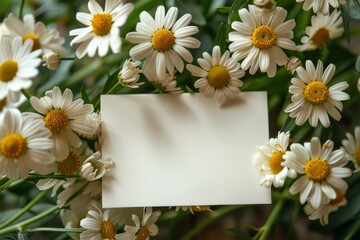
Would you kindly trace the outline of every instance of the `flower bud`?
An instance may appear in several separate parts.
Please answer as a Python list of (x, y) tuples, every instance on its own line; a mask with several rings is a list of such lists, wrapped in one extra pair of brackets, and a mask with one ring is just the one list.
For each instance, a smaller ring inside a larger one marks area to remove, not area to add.
[(44, 55), (42, 59), (46, 62), (42, 65), (45, 66), (51, 70), (56, 70), (58, 67), (61, 61), (60, 55), (59, 53), (55, 51), (52, 51), (45, 54)]
[(256, 6), (263, 9), (264, 11), (269, 12), (270, 12), (275, 9), (276, 5), (276, 4), (275, 0), (254, 0), (253, 2), (255, 6)]
[(122, 85), (126, 87), (135, 88), (140, 88), (138, 87), (144, 83), (138, 83), (138, 81), (140, 77), (139, 73), (142, 71), (138, 69), (138, 66), (142, 63), (139, 61), (134, 62), (130, 59), (128, 59), (124, 62), (122, 70), (120, 71), (118, 75), (118, 79), (121, 84)]
[(300, 66), (302, 65), (302, 64), (299, 58), (295, 57), (290, 57), (287, 62), (285, 66), (287, 70), (290, 74), (294, 74), (296, 69)]

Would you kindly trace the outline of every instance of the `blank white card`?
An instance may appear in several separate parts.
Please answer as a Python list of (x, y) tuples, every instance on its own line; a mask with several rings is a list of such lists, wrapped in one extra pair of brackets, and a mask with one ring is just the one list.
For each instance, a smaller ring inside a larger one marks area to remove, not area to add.
[(266, 92), (247, 92), (239, 95), (234, 99), (222, 105), (218, 105), (213, 98), (206, 98), (199, 93), (169, 94), (101, 95), (101, 115), (103, 119), (102, 130), (102, 153), (104, 157), (111, 157), (115, 163), (115, 167), (103, 178), (102, 199), (104, 208), (160, 206), (187, 206), (210, 205), (251, 204), (266, 204), (271, 203), (271, 193), (269, 189), (259, 185), (261, 176), (255, 168), (252, 159), (257, 150), (255, 146), (265, 144), (268, 140), (268, 113)]

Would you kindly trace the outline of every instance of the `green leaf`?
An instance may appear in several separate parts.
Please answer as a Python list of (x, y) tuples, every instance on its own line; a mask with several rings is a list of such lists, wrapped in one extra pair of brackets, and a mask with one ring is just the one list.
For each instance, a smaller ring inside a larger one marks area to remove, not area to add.
[(348, 2), (349, 10), (349, 14), (352, 18), (356, 19), (360, 19), (360, 5), (359, 1), (355, 0), (349, 0)]
[(227, 47), (227, 38), (229, 30), (229, 25), (224, 23), (221, 23), (218, 29), (216, 37), (214, 43), (214, 45), (216, 45), (220, 46), (221, 51), (224, 52)]
[(347, 5), (342, 5), (341, 8), (342, 14), (343, 24), (348, 45), (350, 44), (350, 33), (349, 18), (349, 14)]
[(84, 103), (90, 103), (90, 100), (87, 92), (85, 88), (86, 87), (81, 87), (81, 92), (82, 98), (84, 101)]
[(289, 131), (291, 132), (295, 127), (296, 126), (295, 122), (295, 118), (288, 117), (288, 118), (283, 126), (280, 131), (281, 132), (285, 132)]
[(204, 26), (207, 22), (202, 12), (202, 8), (200, 6), (188, 1), (187, 2), (176, 0), (175, 3), (175, 5), (179, 8), (179, 12), (182, 14), (189, 13), (192, 15), (192, 22), (196, 25), (200, 26)]
[(360, 73), (360, 55), (357, 59), (355, 66), (355, 67), (358, 73), (359, 71)]
[(239, 9), (243, 8), (249, 4), (250, 0), (235, 0), (232, 5), (229, 12), (229, 15), (228, 22), (230, 26), (233, 21), (237, 21), (241, 19), (240, 18), (238, 12)]

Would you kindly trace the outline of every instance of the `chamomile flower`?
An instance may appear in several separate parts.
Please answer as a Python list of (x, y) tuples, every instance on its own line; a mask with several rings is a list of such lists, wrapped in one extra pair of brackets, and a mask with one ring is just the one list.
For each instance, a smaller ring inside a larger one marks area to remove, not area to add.
[(201, 68), (191, 64), (188, 64), (186, 67), (195, 77), (202, 77), (196, 81), (194, 85), (200, 92), (206, 96), (210, 97), (215, 95), (216, 100), (220, 103), (224, 102), (228, 98), (233, 98), (240, 93), (240, 88), (244, 83), (239, 79), (245, 75), (244, 71), (240, 69), (240, 65), (237, 61), (230, 57), (229, 51), (226, 51), (222, 56), (221, 51), (219, 46), (215, 46), (212, 51), (212, 56), (205, 52), (203, 54), (203, 58), (199, 58), (198, 62)]
[(321, 204), (319, 208), (314, 208), (309, 204), (307, 204), (304, 208), (304, 210), (310, 220), (314, 220), (319, 219), (321, 225), (327, 225), (329, 221), (329, 214), (332, 212), (337, 211), (339, 207), (345, 206), (347, 203), (346, 196), (345, 198), (345, 193), (340, 191), (336, 191), (336, 198), (331, 200), (327, 200), (326, 202)]
[(155, 18), (154, 18), (146, 11), (141, 12), (140, 17), (140, 21), (136, 26), (136, 32), (131, 32), (126, 35), (126, 39), (130, 42), (136, 44), (130, 51), (130, 55), (134, 61), (146, 59), (145, 60), (144, 64), (148, 64), (155, 68), (157, 76), (161, 79), (164, 79), (167, 71), (171, 73), (174, 72), (174, 66), (178, 72), (182, 72), (184, 68), (183, 58), (187, 62), (193, 62), (193, 55), (185, 48), (198, 48), (200, 45), (200, 41), (190, 36), (195, 34), (200, 30), (195, 26), (188, 26), (191, 21), (192, 17), (190, 14), (183, 15), (180, 19), (176, 20), (178, 15), (178, 9), (175, 7), (171, 7), (165, 15), (165, 6), (160, 6), (156, 9)]
[(301, 51), (312, 50), (320, 48), (325, 44), (327, 44), (330, 40), (341, 36), (344, 32), (343, 23), (340, 11), (335, 10), (329, 15), (324, 15), (320, 13), (312, 16), (311, 21), (311, 26), (306, 27), (305, 31), (307, 35), (301, 38), (302, 45), (297, 48)]
[(207, 211), (212, 212), (211, 208), (209, 207), (211, 206), (176, 206), (176, 207), (175, 211), (179, 211), (181, 209), (183, 211), (190, 211), (193, 215), (194, 213), (195, 212), (202, 212)]
[(158, 228), (155, 224), (155, 223), (161, 214), (161, 211), (155, 211), (154, 213), (151, 207), (146, 207), (148, 208), (144, 208), (144, 212), (141, 221), (137, 215), (133, 215), (132, 218), (135, 224), (135, 226), (130, 226), (126, 225), (125, 228), (125, 232), (120, 234), (118, 239), (121, 240), (135, 240), (133, 239), (142, 240), (150, 240), (149, 236), (156, 236), (158, 232)]
[(271, 138), (266, 145), (258, 146), (258, 153), (254, 157), (254, 162), (256, 167), (260, 172), (263, 177), (260, 182), (260, 184), (268, 188), (274, 185), (274, 187), (282, 187), (287, 177), (296, 178), (296, 172), (292, 169), (283, 166), (282, 164), (284, 161), (283, 155), (284, 155), (287, 149), (289, 144), (290, 132), (279, 132), (277, 138)]
[(116, 229), (114, 224), (110, 218), (109, 219), (110, 210), (108, 209), (105, 210), (101, 208), (100, 203), (96, 201), (92, 201), (89, 205), (90, 205), (88, 213), (86, 217), (80, 221), (80, 226), (87, 230), (80, 234), (80, 240), (85, 240), (89, 239), (96, 240), (107, 240), (120, 239), (119, 236), (121, 234), (116, 234)]
[(290, 146), (290, 151), (285, 152), (283, 166), (293, 169), (302, 176), (297, 179), (292, 185), (289, 190), (290, 193), (295, 194), (300, 193), (300, 201), (302, 205), (309, 199), (310, 205), (314, 208), (319, 208), (320, 204), (324, 201), (323, 198), (331, 200), (337, 198), (336, 190), (344, 192), (347, 190), (348, 185), (342, 178), (350, 177), (351, 173), (351, 169), (342, 167), (348, 163), (344, 151), (340, 149), (333, 151), (334, 143), (329, 140), (327, 141), (321, 146), (320, 140), (316, 137), (312, 137), (311, 142), (307, 142), (303, 145), (295, 143)]
[(119, 73), (118, 75), (118, 79), (121, 85), (125, 87), (134, 88), (139, 88), (140, 85), (145, 84), (142, 82), (138, 83), (138, 81), (140, 77), (140, 73), (142, 72), (139, 68), (140, 63), (141, 65), (141, 61), (135, 61), (135, 62), (130, 59), (126, 59), (124, 63), (122, 69)]
[(346, 157), (353, 162), (355, 167), (355, 171), (360, 171), (360, 126), (357, 126), (354, 131), (354, 137), (352, 134), (348, 133), (346, 133), (346, 135), (347, 139), (342, 140), (342, 142), (343, 148), (346, 154)]
[(37, 57), (41, 54), (41, 50), (38, 50), (31, 52), (32, 46), (32, 40), (27, 40), (23, 43), (20, 37), (11, 38), (13, 37), (0, 37), (0, 42), (0, 100), (7, 96), (11, 92), (18, 92), (22, 89), (27, 89), (33, 84), (31, 79), (37, 76), (39, 72), (37, 68), (40, 65), (41, 59)]
[(147, 79), (156, 89), (156, 91), (170, 93), (174, 94), (178, 94), (183, 92), (181, 88), (180, 87), (176, 87), (177, 83), (176, 79), (175, 72), (169, 73), (168, 71), (165, 75), (164, 78), (160, 78), (156, 73), (152, 67), (145, 64), (143, 68), (143, 73)]
[(9, 92), (7, 96), (2, 99), (0, 99), (0, 113), (4, 112), (7, 109), (12, 108), (16, 108), (26, 101), (26, 99), (24, 95), (20, 92)]
[(262, 72), (266, 72), (269, 77), (275, 77), (277, 65), (282, 66), (287, 62), (288, 58), (282, 49), (295, 50), (296, 46), (292, 40), (293, 36), (292, 30), (295, 26), (295, 22), (293, 19), (284, 22), (288, 12), (283, 8), (277, 6), (272, 12), (259, 14), (259, 9), (253, 5), (249, 5), (249, 10), (242, 8), (238, 12), (242, 22), (235, 21), (230, 25), (235, 31), (229, 32), (229, 41), (232, 42), (229, 46), (230, 53), (234, 51), (233, 58), (240, 60), (244, 59), (241, 65), (242, 69), (247, 70), (249, 69), (250, 74), (255, 74), (258, 69)]
[(50, 150), (54, 144), (50, 138), (51, 134), (49, 130), (44, 126), (44, 122), (27, 117), (23, 115), (16, 109), (9, 109), (0, 116), (0, 176), (4, 174), (11, 179), (26, 178), (30, 169), (40, 174), (49, 174), (51, 171), (51, 166), (55, 159), (50, 153)]
[[(79, 174), (83, 163), (85, 159), (85, 155), (81, 155), (81, 151), (85, 148), (81, 147), (76, 149), (72, 148), (71, 149), (68, 155), (65, 159), (61, 159), (61, 161), (55, 161), (52, 168), (52, 172), (56, 175), (72, 175)], [(44, 190), (52, 188), (52, 192), (51, 197), (55, 196), (59, 188), (62, 187), (66, 188), (74, 183), (76, 179), (74, 178), (63, 179), (49, 178), (44, 179), (40, 179), (36, 185), (39, 190)]]
[(62, 38), (57, 30), (51, 30), (47, 29), (45, 25), (41, 22), (35, 22), (35, 18), (33, 14), (28, 14), (24, 16), (22, 21), (17, 17), (14, 14), (10, 13), (8, 17), (4, 21), (5, 24), (10, 31), (10, 35), (15, 36), (20, 36), (22, 39), (24, 41), (28, 39), (32, 40), (33, 44), (32, 47), (32, 51), (39, 49), (41, 49), (43, 55), (54, 50), (64, 55), (65, 55), (67, 51), (62, 45), (63, 45), (66, 39)]
[(289, 114), (290, 117), (295, 118), (295, 123), (298, 125), (303, 125), (308, 119), (311, 126), (316, 127), (319, 120), (324, 127), (329, 127), (330, 125), (328, 114), (336, 120), (339, 121), (341, 117), (340, 111), (342, 111), (343, 105), (341, 102), (350, 98), (347, 93), (343, 92), (350, 85), (344, 81), (336, 84), (330, 87), (327, 86), (334, 74), (336, 69), (335, 65), (331, 64), (323, 71), (323, 64), (319, 59), (316, 68), (312, 62), (307, 60), (305, 69), (301, 66), (296, 69), (297, 74), (300, 78), (292, 78), (291, 81), (292, 84), (289, 88), (289, 93), (293, 94), (292, 99), (291, 97), (292, 102), (284, 111)]
[(82, 99), (73, 100), (73, 94), (71, 90), (66, 88), (62, 95), (62, 93), (59, 87), (54, 87), (52, 91), (47, 93), (48, 94), (40, 99), (34, 96), (30, 98), (30, 102), (33, 107), (39, 114), (33, 113), (29, 115), (37, 119), (45, 121), (46, 126), (52, 133), (51, 137), (54, 141), (55, 145), (53, 152), (57, 159), (60, 161), (66, 158), (69, 154), (70, 146), (77, 148), (83, 143), (78, 135), (79, 134), (83, 134), (85, 135), (94, 133), (95, 129), (89, 124), (84, 121), (87, 116), (93, 112), (93, 105), (84, 103)]
[(348, 1), (344, 0), (296, 0), (296, 2), (304, 2), (303, 7), (303, 8), (305, 11), (309, 11), (312, 7), (313, 8), (313, 12), (316, 13), (320, 12), (325, 15), (327, 15), (329, 12), (329, 3), (332, 7), (337, 8), (341, 5), (339, 4), (344, 4)]
[(111, 158), (103, 158), (100, 152), (95, 152), (95, 153), (90, 156), (90, 157), (86, 159), (81, 167), (81, 170), (80, 175), (88, 181), (95, 181), (101, 179), (114, 165), (114, 163)]
[(76, 52), (76, 57), (81, 58), (88, 54), (89, 57), (93, 57), (98, 50), (98, 56), (102, 57), (107, 54), (110, 46), (113, 53), (119, 53), (121, 49), (121, 41), (119, 28), (125, 24), (129, 15), (133, 8), (133, 4), (129, 3), (124, 4), (122, 0), (109, 0), (105, 1), (105, 10), (94, 0), (90, 0), (88, 3), (88, 8), (91, 14), (80, 12), (76, 14), (76, 19), (87, 27), (71, 30), (69, 34), (71, 36), (76, 36), (69, 45), (80, 44), (80, 45)]

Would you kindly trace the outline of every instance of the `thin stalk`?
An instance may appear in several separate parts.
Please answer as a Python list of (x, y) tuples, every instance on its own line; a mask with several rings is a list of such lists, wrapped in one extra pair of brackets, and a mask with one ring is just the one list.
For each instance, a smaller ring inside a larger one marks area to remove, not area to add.
[(41, 192), (31, 201), (18, 212), (6, 221), (0, 225), (0, 229), (1, 229), (7, 226), (15, 221), (22, 216), (27, 212), (43, 198), (47, 195), (49, 191), (47, 190), (48, 191), (43, 191)]
[(19, 11), (19, 16), (18, 14), (19, 19), (21, 19), (23, 14), (23, 10), (25, 2), (25, 0), (21, 0)]
[(65, 232), (76, 233), (80, 233), (84, 231), (84, 228), (56, 228), (44, 227), (40, 227), (42, 228), (26, 229), (26, 232)]
[(24, 89), (21, 89), (22, 94), (26, 97), (27, 100), (29, 101), (31, 97), (29, 93)]
[(50, 215), (58, 210), (58, 208), (59, 207), (55, 206), (46, 211), (39, 214), (33, 217), (19, 223), (5, 228), (4, 229), (0, 229), (0, 235), (15, 231), (17, 231), (17, 230), (25, 227), (26, 226), (39, 220)]
[(356, 233), (360, 231), (360, 218), (359, 218), (352, 227), (344, 239), (345, 240), (349, 240), (353, 239), (353, 237)]
[(190, 240), (207, 227), (222, 217), (226, 215), (243, 207), (245, 206), (231, 205), (233, 206), (227, 206), (215, 211), (214, 212), (209, 214), (209, 217), (200, 223), (183, 237), (181, 240)]
[(259, 231), (253, 238), (253, 240), (257, 239), (260, 240), (267, 240), (272, 230), (281, 211), (285, 203), (285, 200), (283, 199), (279, 199), (276, 203), (275, 207), (272, 210), (265, 224), (261, 227)]
[(75, 60), (75, 57), (70, 57), (66, 58), (60, 58), (61, 61), (71, 60)]
[[(120, 84), (118, 81), (117, 83), (113, 85), (111, 89), (110, 89), (104, 94), (109, 94), (113, 93), (115, 89), (119, 86), (120, 86)], [(98, 109), (98, 108), (100, 104), (100, 97), (96, 103), (95, 102), (94, 109)]]

